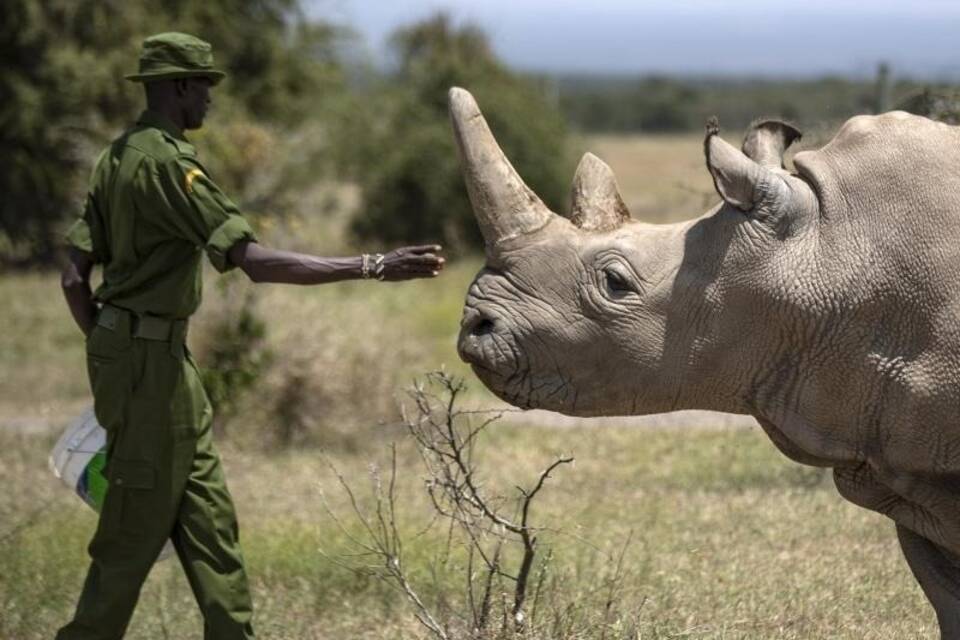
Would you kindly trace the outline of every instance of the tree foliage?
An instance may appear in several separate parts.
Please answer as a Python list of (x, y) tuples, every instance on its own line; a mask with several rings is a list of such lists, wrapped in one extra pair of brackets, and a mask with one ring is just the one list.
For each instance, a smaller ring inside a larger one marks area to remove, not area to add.
[(364, 204), (353, 223), (353, 230), (362, 239), (395, 242), (439, 241), (455, 251), (481, 246), (482, 241), (470, 209), (447, 113), (447, 92), (453, 86), (464, 86), (474, 94), (507, 156), (530, 186), (552, 207), (562, 210), (572, 169), (568, 161), (565, 127), (561, 116), (536, 83), (510, 72), (494, 55), (483, 32), (471, 26), (456, 27), (446, 15), (441, 14), (395, 33), (391, 43), (397, 59), (397, 70), (366, 98), (363, 111), (346, 130), (355, 176), (361, 188)]
[(927, 87), (908, 96), (896, 105), (896, 108), (954, 125), (960, 124), (960, 90), (953, 87)]
[(155, 2), (108, 0), (6, 0), (0, 28), (0, 141), (7, 157), (0, 179), (0, 261), (49, 261), (54, 254), (64, 222), (77, 213), (85, 185), (87, 170), (97, 150), (133, 120), (142, 105), (141, 88), (122, 77), (136, 70), (141, 41), (150, 34), (171, 30), (195, 33), (213, 44), (215, 59), (229, 74), (217, 96), (225, 111), (278, 122), (293, 122), (315, 109), (319, 91), (339, 81), (339, 69), (331, 50), (338, 31), (321, 23), (307, 23), (300, 14), (297, 0), (207, 0), (201, 3), (178, 0)]
[(854, 115), (888, 109), (886, 92), (896, 98), (918, 91), (923, 85), (908, 79), (890, 83), (887, 68), (882, 66), (877, 79), (855, 79), (835, 77), (804, 79), (676, 77), (658, 76), (562, 76), (556, 80), (562, 111), (574, 128), (592, 132), (665, 132), (700, 131), (709, 115), (717, 115), (724, 126), (734, 129), (742, 129), (759, 116), (779, 117), (795, 121), (806, 127), (816, 124), (840, 122)]

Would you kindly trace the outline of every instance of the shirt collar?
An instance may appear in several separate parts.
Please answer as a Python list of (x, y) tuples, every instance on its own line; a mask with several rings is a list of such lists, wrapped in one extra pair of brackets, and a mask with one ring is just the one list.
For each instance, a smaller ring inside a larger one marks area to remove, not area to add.
[(182, 130), (181, 130), (167, 117), (155, 111), (145, 109), (136, 121), (138, 125), (157, 128), (162, 130), (179, 140), (187, 141)]

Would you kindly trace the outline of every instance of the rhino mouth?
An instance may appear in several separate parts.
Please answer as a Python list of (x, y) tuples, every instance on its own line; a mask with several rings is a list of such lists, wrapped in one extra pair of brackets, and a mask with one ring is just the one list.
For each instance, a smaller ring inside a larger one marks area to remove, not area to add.
[(570, 385), (561, 377), (556, 375), (542, 376), (534, 376), (526, 372), (522, 373), (518, 371), (505, 375), (488, 368), (481, 363), (470, 363), (474, 374), (499, 398), (512, 405), (522, 409), (547, 409), (569, 413), (575, 409), (575, 402), (570, 403), (573, 396)]
[(462, 360), (468, 364), (481, 382), (499, 398), (515, 406), (525, 409), (541, 408), (568, 412), (576, 407), (575, 395), (569, 382), (556, 368), (545, 374), (535, 374), (530, 365), (528, 356), (518, 345), (517, 336), (504, 329), (504, 323), (484, 314), (479, 313), (473, 314), (467, 310), (458, 343), (458, 351)]

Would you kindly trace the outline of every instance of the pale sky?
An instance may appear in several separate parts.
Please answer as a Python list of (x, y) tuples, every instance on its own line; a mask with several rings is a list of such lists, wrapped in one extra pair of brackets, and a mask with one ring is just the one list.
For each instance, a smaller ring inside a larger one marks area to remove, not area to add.
[(471, 20), (485, 28), (497, 53), (510, 65), (525, 70), (554, 72), (621, 73), (655, 72), (709, 74), (820, 75), (826, 73), (872, 75), (879, 60), (889, 61), (896, 73), (921, 74), (929, 78), (960, 79), (960, 2), (950, 0), (872, 1), (832, 0), (678, 0), (670, 3), (616, 0), (306, 0), (310, 15), (350, 25), (358, 31), (374, 54), (383, 58), (385, 36), (393, 29), (445, 9), (458, 21)]

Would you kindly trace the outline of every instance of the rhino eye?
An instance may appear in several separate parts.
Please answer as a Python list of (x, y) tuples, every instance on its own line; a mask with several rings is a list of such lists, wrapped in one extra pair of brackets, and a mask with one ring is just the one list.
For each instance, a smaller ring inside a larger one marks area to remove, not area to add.
[(603, 269), (606, 288), (609, 293), (616, 297), (621, 297), (636, 292), (636, 290), (627, 274), (623, 272), (622, 268), (615, 265), (611, 265)]

